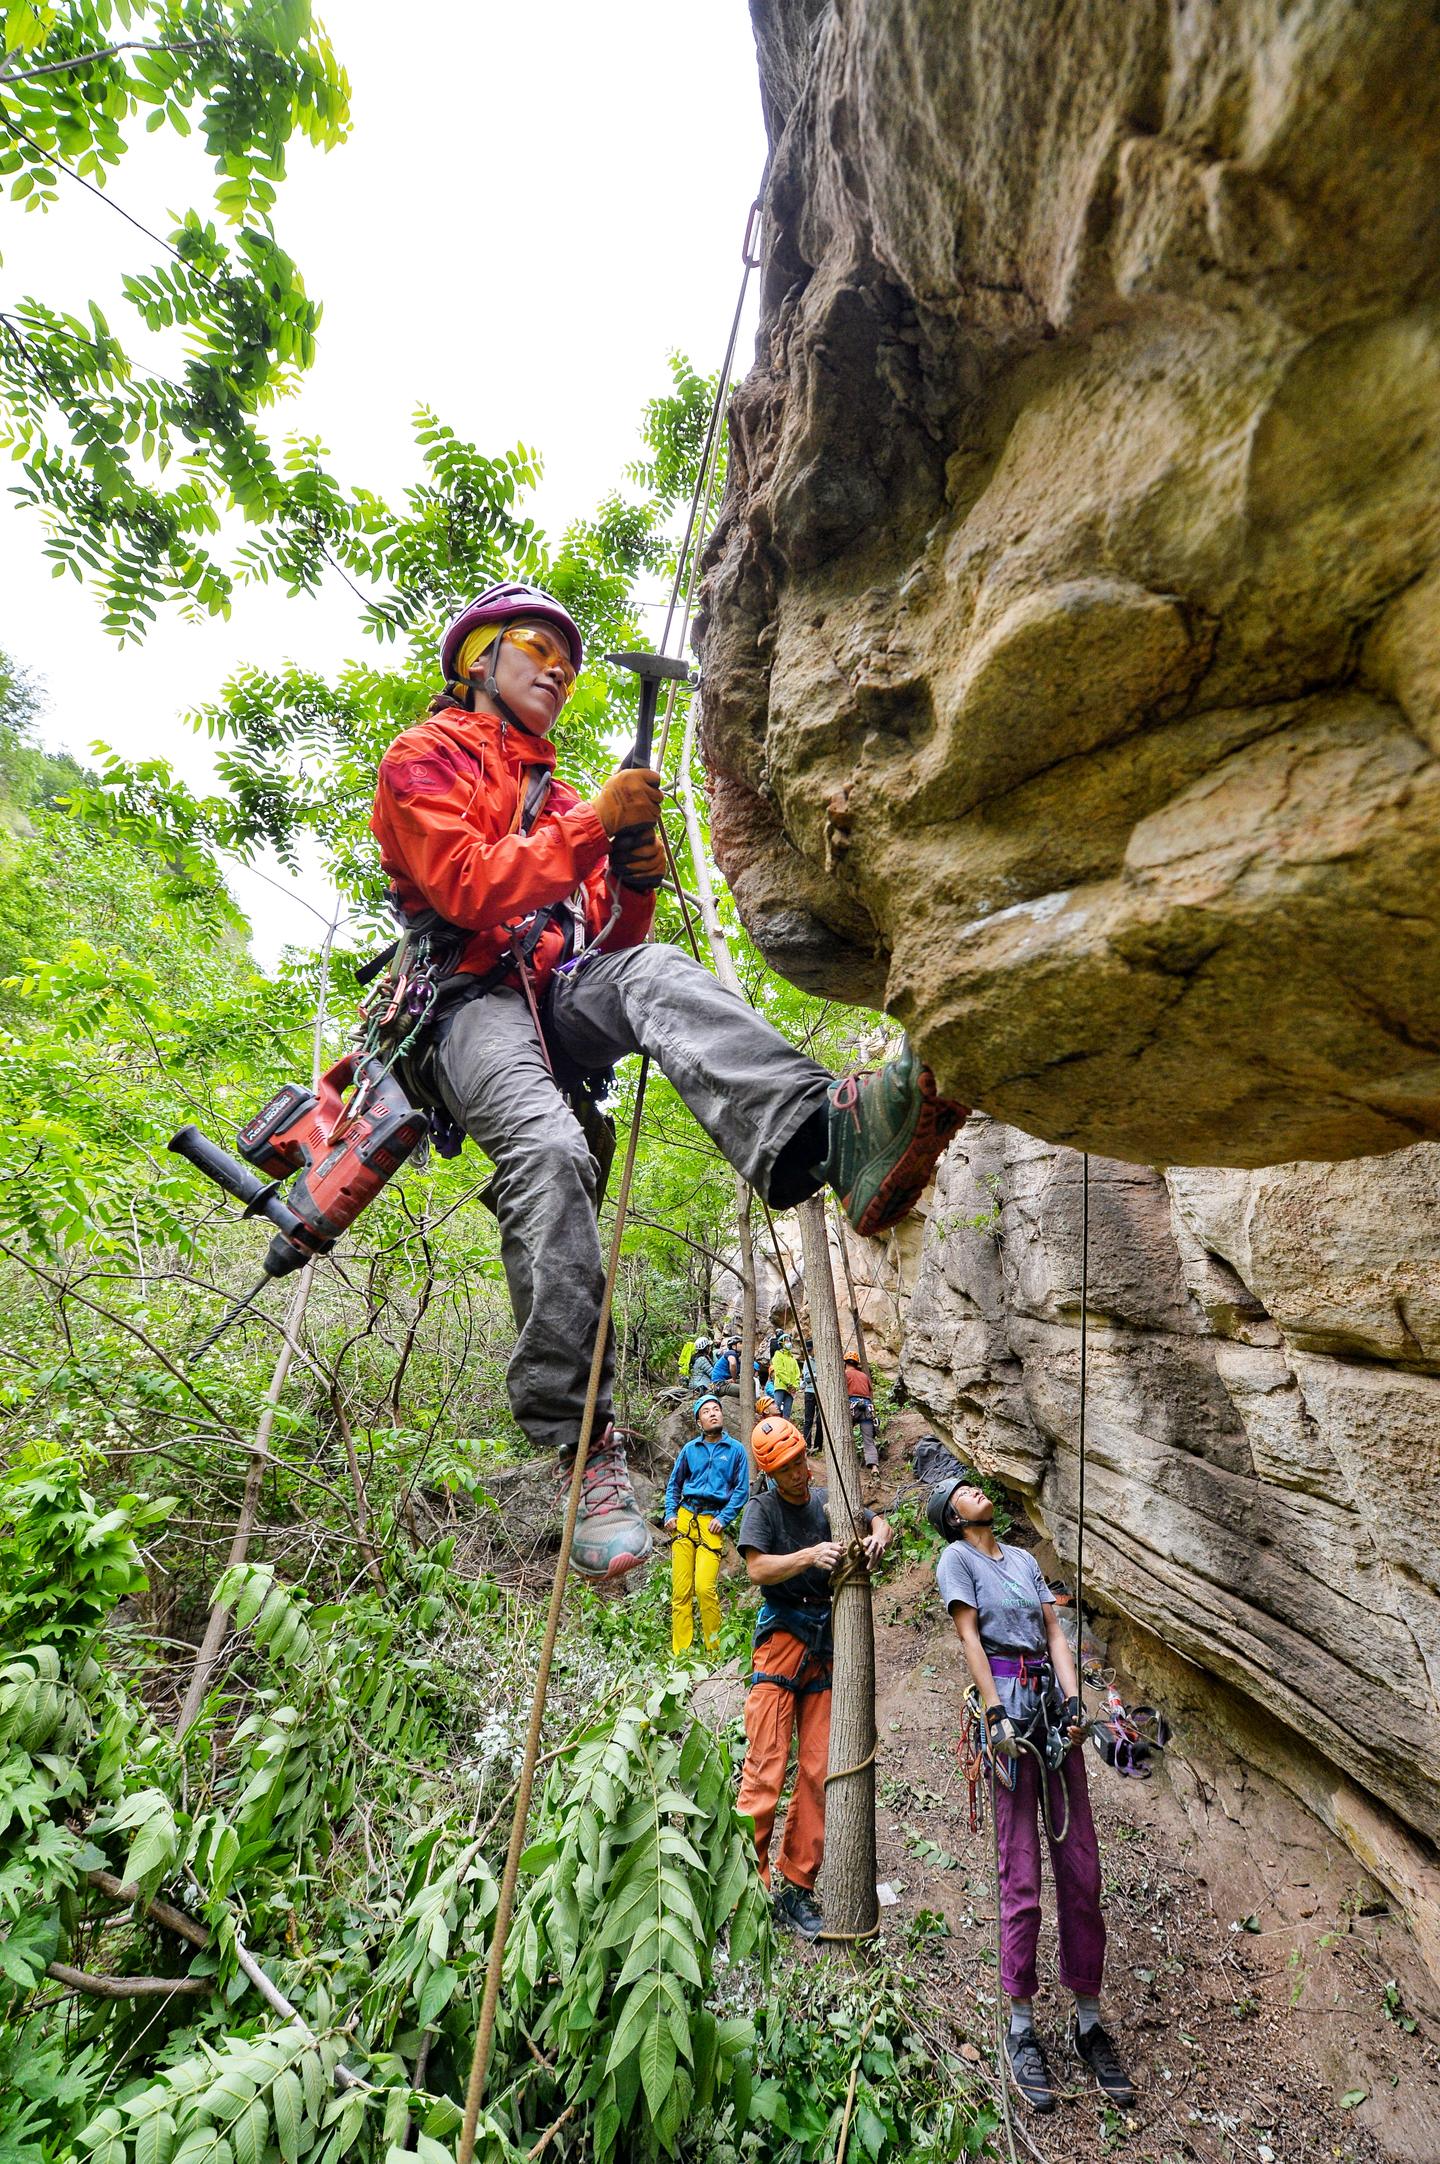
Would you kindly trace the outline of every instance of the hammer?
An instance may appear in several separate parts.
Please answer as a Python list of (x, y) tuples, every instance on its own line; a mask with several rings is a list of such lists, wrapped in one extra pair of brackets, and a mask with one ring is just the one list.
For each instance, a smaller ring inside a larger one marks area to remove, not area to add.
[(661, 683), (668, 681), (691, 681), (691, 671), (686, 661), (651, 652), (635, 651), (611, 654), (606, 657), (608, 664), (629, 669), (640, 678), (640, 699), (635, 744), (622, 764), (631, 768), (648, 768), (652, 763), (654, 726)]
[[(647, 768), (652, 765), (654, 728), (661, 684), (668, 681), (691, 681), (690, 667), (684, 660), (646, 651), (633, 651), (607, 655), (609, 665), (627, 668), (640, 678), (640, 696), (635, 743), (622, 762), (623, 768)], [(614, 838), (634, 837), (641, 829), (625, 828)]]

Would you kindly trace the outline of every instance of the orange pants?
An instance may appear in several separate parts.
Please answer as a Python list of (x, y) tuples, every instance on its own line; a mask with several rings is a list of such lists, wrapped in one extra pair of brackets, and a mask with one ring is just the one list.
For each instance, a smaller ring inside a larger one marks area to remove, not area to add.
[(802, 1640), (781, 1630), (766, 1638), (754, 1654), (755, 1671), (792, 1678), (799, 1689), (759, 1681), (750, 1687), (745, 1708), (747, 1748), (737, 1801), (739, 1812), (753, 1817), (761, 1880), (769, 1886), (769, 1850), (793, 1732), (798, 1724), (798, 1768), (792, 1797), (787, 1812), (778, 1864), (786, 1880), (813, 1889), (824, 1852), (824, 1804), (831, 1715), (830, 1662), (818, 1658)]

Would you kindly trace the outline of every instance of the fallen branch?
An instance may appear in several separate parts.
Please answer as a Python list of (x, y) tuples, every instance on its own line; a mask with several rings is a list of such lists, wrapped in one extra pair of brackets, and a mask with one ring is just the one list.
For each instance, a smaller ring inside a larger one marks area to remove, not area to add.
[[(238, 1966), (272, 2010), (299, 2029), (309, 2043), (318, 2047), (320, 2040), (299, 2011), (272, 1981), (246, 1947), (235, 1924), (232, 1934), (233, 1946)], [(333, 2076), (335, 2087), (343, 2091), (357, 2090), (369, 2093), (372, 2085), (340, 2064), (336, 2064)], [(204, 1891), (194, 1873), (186, 1866), (186, 1875), (199, 1891)]]
[(157, 1898), (143, 1900), (139, 1886), (123, 1884), (113, 1873), (101, 1869), (86, 1873), (88, 1881), (109, 1899), (125, 1906), (143, 1905), (144, 1913), (162, 1926), (201, 1950), (208, 1949), (211, 1943), (211, 1935), (207, 1928), (170, 1904)]
[(114, 2001), (167, 1996), (194, 1996), (207, 1995), (215, 1989), (214, 1979), (189, 1977), (165, 1978), (150, 1976), (105, 1976), (92, 1974), (58, 1962), (47, 1964), (46, 1974), (69, 1989), (90, 1996)]

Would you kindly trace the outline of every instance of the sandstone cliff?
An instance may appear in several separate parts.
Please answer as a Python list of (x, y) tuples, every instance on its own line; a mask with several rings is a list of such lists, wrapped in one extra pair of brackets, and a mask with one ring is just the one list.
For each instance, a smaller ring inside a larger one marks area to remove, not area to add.
[(1114, 0), (752, 0), (772, 156), (759, 358), (734, 407), (730, 491), (711, 555), (703, 642), (705, 729), (717, 850), (749, 927), (781, 972), (839, 996), (885, 1005), (911, 1028), (948, 1089), (1030, 1132), (1149, 1162), (1246, 1165), (1382, 1151), (1440, 1133), (1440, 21), (1420, 0), (1216, 0), (1206, 7)]
[[(1164, 1695), (1181, 1694), (1331, 1824), (1397, 1895), (1440, 1979), (1440, 1771), (1440, 1148), (1425, 1145), (1375, 1162), (1168, 1173), (1091, 1158), (1085, 1583), (1105, 1608), (1127, 1621), (1126, 1659)], [(1068, 1566), (1073, 1564), (1078, 1465), (1081, 1158), (977, 1117), (943, 1161), (905, 1314), (903, 1382), (945, 1433), (1018, 1490)]]

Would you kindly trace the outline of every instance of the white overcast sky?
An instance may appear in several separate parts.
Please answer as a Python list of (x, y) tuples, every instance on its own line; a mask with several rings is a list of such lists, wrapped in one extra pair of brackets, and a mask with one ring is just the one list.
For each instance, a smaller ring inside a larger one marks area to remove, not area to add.
[[(319, 434), (341, 479), (396, 493), (416, 474), (410, 415), (421, 402), (489, 452), (521, 441), (544, 455), (545, 476), (532, 507), (551, 531), (592, 508), (635, 454), (641, 404), (667, 385), (666, 353), (680, 347), (706, 372), (718, 367), (739, 281), (741, 236), (766, 155), (746, 0), (537, 0), (511, 8), (486, 0), (331, 0), (319, 10), (352, 81), (351, 139), (325, 157), (296, 142), (275, 228), (324, 308), (317, 359), (299, 398), (271, 411), (270, 432)], [(209, 753), (179, 717), (243, 662), (331, 667), (365, 648), (353, 600), (339, 584), (321, 600), (293, 602), (265, 587), (239, 592), (229, 622), (159, 621), (143, 645), (119, 648), (101, 631), (96, 601), (70, 578), (52, 580), (38, 519), (0, 491), (0, 646), (45, 682), (45, 739), (83, 756), (97, 739), (132, 757), (164, 755), (197, 786), (210, 779)], [(104, 206), (61, 179), (59, 205), (45, 218), (6, 204), (0, 290), (10, 302), (29, 291), (78, 313), (95, 296), (136, 358), (167, 362), (118, 292), (121, 272), (149, 266), (157, 251)], [(199, 140), (143, 136), (109, 182), (109, 194), (160, 233), (187, 204), (207, 206), (212, 176)], [(316, 921), (299, 902), (239, 870), (231, 881), (254, 926), (256, 956), (269, 961), (285, 943), (313, 944)], [(754, 322), (745, 324), (736, 367), (749, 365)], [(486, 314), (496, 287), (507, 297), (504, 321)], [(317, 880), (302, 887), (312, 906), (327, 899)]]

